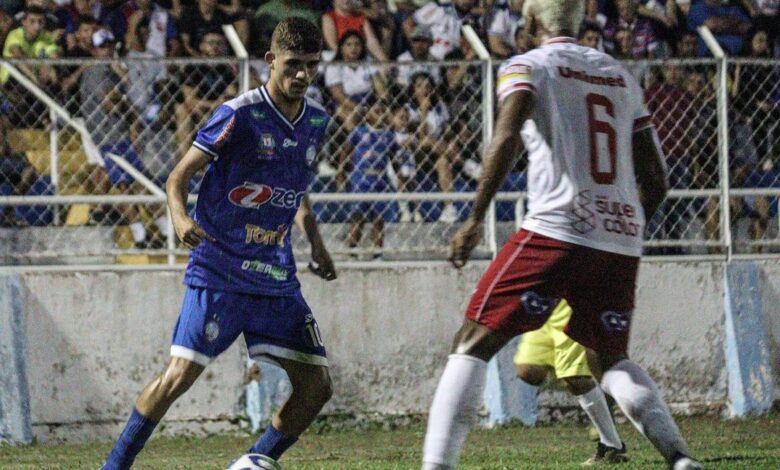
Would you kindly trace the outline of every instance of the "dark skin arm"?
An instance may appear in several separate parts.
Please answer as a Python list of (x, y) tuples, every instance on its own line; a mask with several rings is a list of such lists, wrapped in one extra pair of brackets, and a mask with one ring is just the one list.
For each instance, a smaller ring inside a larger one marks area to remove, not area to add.
[(328, 281), (336, 279), (337, 275), (333, 262), (327, 250), (319, 232), (315, 216), (307, 194), (306, 194), (296, 214), (295, 219), (296, 224), (305, 234), (311, 246), (311, 260), (309, 267), (312, 272), (322, 278)]
[(522, 90), (508, 96), (500, 108), (495, 128), (495, 132), (483, 160), (483, 170), (481, 174), (473, 209), (468, 219), (455, 235), (452, 241), (449, 260), (458, 270), (465, 265), (472, 251), (479, 242), (481, 235), (481, 224), (487, 212), (491, 201), (506, 178), (514, 163), (516, 156), (520, 154), (522, 147), (520, 132), (524, 123), (531, 115), (534, 105), (534, 93)]
[(634, 166), (641, 203), (645, 214), (645, 218), (649, 220), (655, 213), (665, 198), (668, 190), (667, 176), (665, 167), (653, 129), (649, 128), (633, 133), (632, 148)]

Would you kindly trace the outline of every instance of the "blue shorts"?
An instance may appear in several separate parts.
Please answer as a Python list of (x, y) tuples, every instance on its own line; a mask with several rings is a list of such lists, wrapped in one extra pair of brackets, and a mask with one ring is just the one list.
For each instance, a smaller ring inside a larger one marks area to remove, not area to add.
[(316, 320), (299, 290), (292, 296), (270, 296), (234, 293), (198, 287), (187, 286), (181, 311), (172, 338), (171, 355), (183, 358), (205, 366), (213, 359), (223, 352), (243, 333), (250, 357), (259, 360), (277, 357), (320, 366), (329, 366)]

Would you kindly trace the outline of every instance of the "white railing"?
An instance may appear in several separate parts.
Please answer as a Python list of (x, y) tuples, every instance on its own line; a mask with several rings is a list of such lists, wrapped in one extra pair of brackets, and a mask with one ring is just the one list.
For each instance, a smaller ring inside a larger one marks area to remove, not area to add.
[[(665, 223), (676, 217), (682, 219), (669, 235), (662, 231), (650, 234), (646, 245), (652, 249), (680, 248), (685, 254), (716, 258), (748, 255), (739, 250), (763, 248), (774, 249), (780, 246), (780, 219), (772, 215), (768, 235), (762, 239), (747, 239), (731, 230), (735, 218), (745, 224), (746, 218), (731, 213), (729, 201), (739, 202), (753, 198), (780, 198), (780, 187), (742, 187), (731, 180), (729, 162), (736, 148), (732, 142), (735, 123), (730, 123), (729, 67), (740, 63), (746, 68), (773, 67), (780, 70), (780, 62), (733, 59), (715, 54), (715, 60), (671, 61), (692, 67), (704, 67), (715, 72), (716, 80), (708, 83), (702, 94), (715, 110), (713, 140), (717, 144), (712, 151), (693, 146), (687, 150), (700, 160), (717, 162), (715, 172), (702, 185), (687, 184), (670, 192), (668, 200), (670, 207)], [(388, 243), (381, 251), (386, 254), (409, 255), (418, 259), (440, 258), (446, 251), (453, 226), (463, 220), (473, 199), (475, 183), (471, 181), (461, 192), (438, 192), (436, 187), (389, 193), (340, 192), (329, 189), (311, 194), (312, 203), (323, 207), (330, 205), (341, 214), (323, 222), (328, 245), (337, 254), (359, 254), (374, 250), (367, 246), (343, 247), (343, 239), (349, 220), (343, 216), (353, 203), (404, 203), (423, 212), (423, 221), (402, 222), (392, 219), (386, 224), (394, 242)], [(13, 62), (0, 62), (9, 71), (14, 82), (43, 103), (48, 111), (37, 120), (37, 129), (48, 131), (49, 172), (54, 190), (54, 195), (32, 196), (0, 195), (0, 205), (22, 208), (51, 206), (65, 208), (79, 204), (94, 207), (132, 205), (147, 207), (165, 204), (165, 195), (160, 186), (166, 173), (151, 174), (139, 171), (122, 155), (108, 156), (139, 184), (127, 194), (63, 194), (62, 189), (75, 185), (74, 175), (61, 173), (68, 150), (62, 150), (63, 125), (74, 129), (82, 147), (97, 146), (83, 122), (68, 111), (68, 107), (47, 94), (14, 67)], [(432, 71), (440, 67), (477, 66), (482, 85), (476, 93), (459, 95), (460, 99), (473, 107), (472, 124), (480, 127), (475, 147), (484, 152), (491, 135), (495, 110), (493, 80), (494, 64), (488, 60), (478, 62), (422, 64)], [(512, 229), (523, 219), (526, 194), (522, 191), (500, 192), (491, 207), (485, 228), (484, 244), (478, 248), (482, 254), (494, 255), (508, 229)], [(69, 253), (65, 250), (39, 248), (37, 252), (24, 252), (17, 255), (27, 260), (51, 257), (65, 258), (84, 255), (153, 254), (167, 255), (166, 263), (175, 264), (177, 255), (185, 254), (171, 237), (161, 249), (119, 248), (115, 246), (96, 246), (94, 250)], [(214, 62), (233, 65), (239, 70), (236, 81), (238, 92), (256, 83), (248, 56), (231, 42), (237, 59), (220, 59)], [(458, 204), (459, 220), (453, 223), (438, 222), (436, 213), (444, 202)], [(198, 60), (150, 60), (182, 69)], [(665, 61), (650, 61), (630, 64), (642, 66), (645, 71), (660, 70)], [(371, 64), (391, 77), (400, 64)], [(326, 148), (332, 154), (338, 153), (338, 137), (331, 136)], [(692, 126), (685, 131), (693, 139), (700, 138), (703, 131), (700, 127)], [(56, 210), (54, 221), (45, 225), (57, 227), (66, 223), (58, 217), (65, 212)], [(17, 254), (0, 252), (0, 264), (7, 263)], [(704, 233), (703, 224), (717, 225), (717, 232)], [(717, 213), (706, 208), (708, 200), (717, 202)], [(780, 133), (780, 125), (769, 123), (770, 133)], [(35, 228), (21, 229), (20, 233), (34, 233)], [(56, 238), (56, 232), (49, 229), (47, 236)], [(61, 61), (73, 67), (79, 61)], [(0, 237), (12, 232), (0, 228)], [(468, 148), (469, 142), (459, 142), (461, 148)], [(438, 175), (432, 173), (426, 177), (434, 181)], [(507, 215), (507, 201), (513, 209)], [(130, 59), (120, 59), (124, 63), (133, 64)], [(305, 252), (301, 245), (295, 245), (297, 250)], [(196, 196), (192, 195), (189, 202), (194, 204)], [(58, 61), (44, 61), (52, 66)], [(699, 111), (698, 106), (692, 106), (694, 113)], [(346, 131), (336, 127), (335, 133)], [(166, 140), (162, 136), (155, 145)]]

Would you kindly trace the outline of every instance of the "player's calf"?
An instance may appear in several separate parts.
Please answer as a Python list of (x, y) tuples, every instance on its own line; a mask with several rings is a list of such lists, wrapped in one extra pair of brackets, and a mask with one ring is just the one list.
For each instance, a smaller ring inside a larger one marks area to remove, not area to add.
[(172, 357), (164, 371), (160, 374), (146, 386), (137, 400), (136, 407), (142, 414), (150, 419), (158, 421), (162, 418), (172, 404), (192, 386), (204, 369), (203, 365), (178, 357)]
[(248, 452), (259, 454), (278, 460), (284, 452), (296, 442), (298, 438), (317, 416), (322, 408), (330, 399), (333, 393), (332, 383), (327, 367), (300, 363), (284, 359), (276, 358), (288, 374), (292, 387), (292, 392), (289, 398), (273, 418), (272, 422)]

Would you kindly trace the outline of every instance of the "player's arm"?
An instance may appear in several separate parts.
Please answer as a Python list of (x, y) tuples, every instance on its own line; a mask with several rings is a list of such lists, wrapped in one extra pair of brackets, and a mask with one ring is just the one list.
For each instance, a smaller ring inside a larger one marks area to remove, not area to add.
[(312, 261), (309, 265), (310, 270), (320, 277), (326, 280), (331, 280), (336, 279), (337, 275), (333, 262), (326, 248), (319, 231), (314, 213), (309, 200), (308, 195), (305, 195), (295, 217), (295, 222), (298, 227), (306, 236), (311, 246), (311, 257)]
[(170, 174), (166, 183), (167, 199), (173, 225), (177, 236), (187, 248), (194, 249), (204, 239), (214, 242), (216, 240), (194, 221), (187, 211), (188, 186), (194, 174), (205, 167), (211, 161), (212, 157), (196, 147), (192, 146)]
[(647, 220), (651, 218), (665, 198), (668, 190), (667, 175), (661, 148), (654, 127), (649, 127), (633, 133), (632, 148), (634, 166), (641, 203)]
[(502, 184), (513, 165), (516, 157), (522, 151), (522, 143), (520, 133), (524, 122), (530, 117), (534, 104), (534, 95), (532, 91), (520, 90), (510, 94), (504, 101), (500, 109), (495, 128), (495, 132), (483, 160), (483, 170), (481, 174), (473, 209), (469, 217), (452, 241), (450, 260), (455, 267), (459, 268), (466, 264), (470, 254), (479, 241), (481, 234), (481, 224), (487, 212), (491, 201)]

